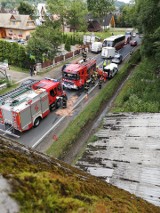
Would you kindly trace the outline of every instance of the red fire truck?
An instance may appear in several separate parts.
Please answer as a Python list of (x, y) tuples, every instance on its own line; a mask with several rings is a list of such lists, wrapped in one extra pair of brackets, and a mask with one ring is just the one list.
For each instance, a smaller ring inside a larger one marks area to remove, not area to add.
[(80, 89), (85, 85), (86, 81), (90, 79), (96, 69), (96, 60), (90, 59), (92, 60), (86, 60), (85, 62), (82, 60), (76, 63), (72, 64), (68, 64), (62, 71), (62, 80), (63, 88), (79, 90)]
[[(0, 123), (10, 128), (7, 129), (7, 134), (14, 135), (11, 130), (17, 130), (21, 132), (28, 130), (39, 125), (41, 120), (49, 114), (54, 108), (58, 108), (63, 102), (63, 100), (67, 101), (67, 97), (65, 92), (63, 90), (60, 81), (53, 79), (48, 78), (38, 81), (34, 81), (30, 84), (25, 85), (0, 97)], [(6, 132), (6, 127), (4, 131)]]

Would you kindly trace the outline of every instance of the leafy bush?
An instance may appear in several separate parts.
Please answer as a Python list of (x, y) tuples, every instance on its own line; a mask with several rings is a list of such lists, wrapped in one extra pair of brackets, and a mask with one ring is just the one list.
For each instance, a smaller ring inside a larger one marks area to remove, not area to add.
[(150, 57), (149, 59), (143, 59), (143, 61), (140, 65), (136, 67), (132, 76), (124, 87), (121, 91), (119, 97), (116, 98), (112, 112), (116, 112), (121, 111), (126, 112), (159, 112), (160, 108), (160, 97), (159, 88), (160, 80), (155, 71), (157, 69), (157, 65), (154, 60), (153, 61)]

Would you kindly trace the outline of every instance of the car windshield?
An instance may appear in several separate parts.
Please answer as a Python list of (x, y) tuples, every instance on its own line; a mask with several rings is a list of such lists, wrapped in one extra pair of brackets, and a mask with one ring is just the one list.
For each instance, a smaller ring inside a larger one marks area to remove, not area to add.
[(115, 54), (114, 59), (119, 59), (120, 57), (120, 55), (116, 55)]
[(108, 47), (112, 47), (113, 45), (113, 41), (107, 41), (107, 45)]
[(79, 79), (79, 75), (75, 74), (69, 73), (64, 72), (63, 75), (64, 80), (65, 79), (72, 80), (78, 80)]

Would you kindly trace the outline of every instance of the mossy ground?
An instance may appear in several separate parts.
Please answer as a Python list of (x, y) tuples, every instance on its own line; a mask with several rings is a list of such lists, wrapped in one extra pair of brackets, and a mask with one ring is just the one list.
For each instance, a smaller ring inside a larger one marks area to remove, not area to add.
[(0, 172), (4, 178), (7, 178), (12, 187), (12, 191), (11, 196), (15, 198), (20, 206), (21, 212), (32, 212), (36, 213), (41, 212), (82, 212), (92, 212), (97, 213), (102, 212), (145, 212), (160, 212), (160, 208), (156, 207), (141, 199), (121, 189), (119, 189), (106, 183), (95, 177), (89, 175), (81, 171), (55, 159), (51, 158), (40, 153), (29, 150), (18, 144), (1, 138), (0, 143)]

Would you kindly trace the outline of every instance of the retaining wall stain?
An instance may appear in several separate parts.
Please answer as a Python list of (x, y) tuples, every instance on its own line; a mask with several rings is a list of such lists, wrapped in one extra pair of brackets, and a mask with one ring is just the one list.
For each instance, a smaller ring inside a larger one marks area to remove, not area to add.
[(103, 123), (103, 127), (95, 134), (98, 140), (89, 144), (81, 159), (77, 162), (76, 166), (114, 185), (124, 189), (158, 206), (160, 206), (160, 143), (160, 113), (127, 113), (120, 114), (110, 114), (104, 117)]

